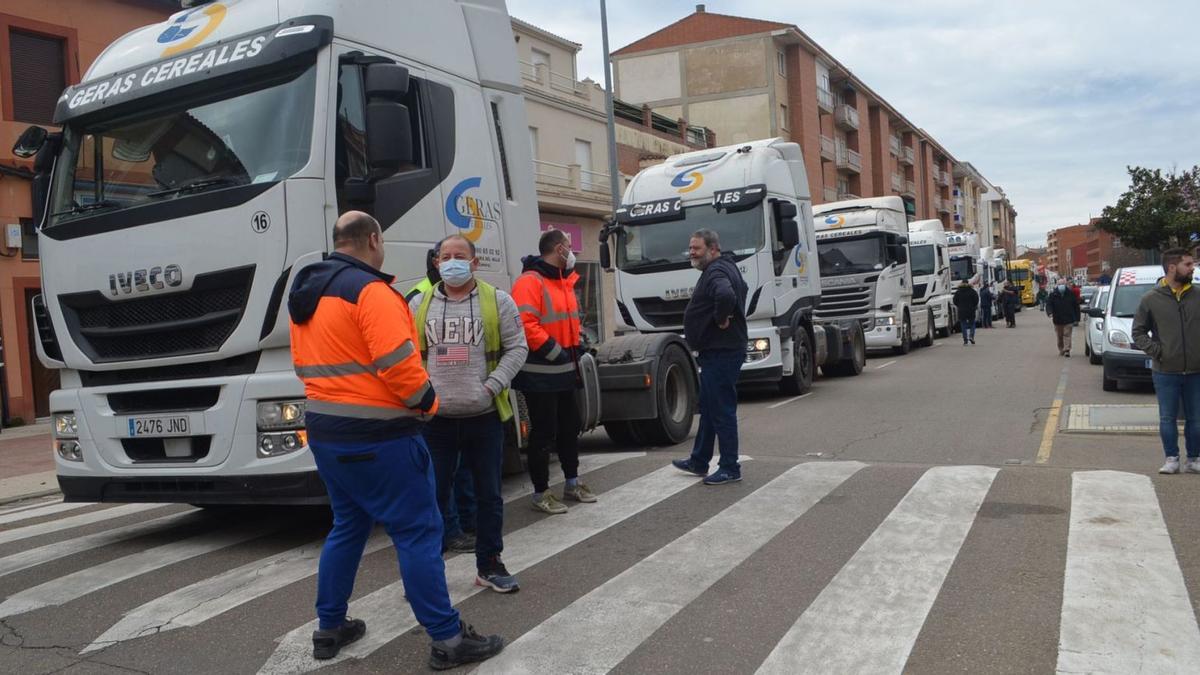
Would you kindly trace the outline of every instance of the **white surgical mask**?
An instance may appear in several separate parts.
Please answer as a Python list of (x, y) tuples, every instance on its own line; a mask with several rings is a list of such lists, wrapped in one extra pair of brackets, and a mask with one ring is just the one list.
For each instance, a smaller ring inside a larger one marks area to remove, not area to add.
[(569, 251), (565, 261), (566, 269), (570, 270), (574, 268), (576, 264), (576, 257), (574, 251)]
[(1065, 292), (1068, 288), (1064, 285), (1059, 285), (1057, 286), (1057, 290), (1061, 293)]
[(451, 259), (439, 263), (439, 272), (446, 285), (455, 288), (461, 287), (469, 282), (472, 277), (471, 264), (469, 261), (457, 259)]

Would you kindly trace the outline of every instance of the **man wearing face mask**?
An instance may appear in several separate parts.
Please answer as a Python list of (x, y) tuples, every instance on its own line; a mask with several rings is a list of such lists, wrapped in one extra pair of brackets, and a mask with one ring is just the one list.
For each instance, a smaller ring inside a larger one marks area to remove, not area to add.
[[(474, 243), (456, 234), (443, 240), (439, 246), (438, 269), (441, 280), (432, 289), (411, 299), (410, 306), (417, 322), (419, 350), (433, 386), (440, 392), (440, 405), (436, 417), (422, 430), (433, 458), (439, 508), (444, 516), (449, 516), (455, 475), (461, 466), (470, 471), (475, 500), (476, 534), (469, 549), (475, 551), (477, 567), (476, 584), (504, 593), (520, 590), (517, 581), (501, 562), (503, 505), (501, 493), (504, 435), (503, 424), (514, 416), (508, 397), (508, 386), (525, 361), (528, 350), (516, 305), (509, 295), (474, 277), (479, 265)], [(446, 522), (446, 548), (457, 549), (449, 540), (469, 537), (461, 531), (451, 532), (456, 523)]]
[(1080, 321), (1081, 313), (1079, 301), (1064, 282), (1060, 282), (1048, 296), (1046, 302), (1046, 311), (1052, 320), (1054, 327), (1060, 356), (1069, 357), (1072, 344), (1072, 334), (1074, 325)]
[(528, 404), (531, 428), (527, 457), (528, 468), (534, 490), (532, 509), (547, 514), (565, 514), (568, 508), (549, 491), (549, 453), (552, 445), (557, 452), (566, 483), (562, 498), (583, 503), (597, 502), (597, 498), (578, 477), (578, 438), (582, 424), (574, 395), (581, 384), (577, 363), (581, 329), (578, 302), (573, 289), (579, 275), (574, 271), (575, 257), (566, 234), (557, 230), (548, 230), (539, 238), (539, 255), (523, 258), (524, 271), (514, 284), (512, 294), (520, 312), (529, 351), (528, 359), (514, 380), (514, 388), (522, 392)]
[[(709, 229), (695, 231), (689, 241), (689, 255), (692, 266), (702, 271), (684, 315), (685, 337), (690, 347), (699, 353), (700, 377), (699, 407), (700, 421), (690, 458), (673, 460), (673, 465), (684, 472), (703, 477), (705, 485), (718, 485), (742, 480), (738, 461), (737, 384), (745, 356), (748, 334), (744, 310), (748, 288), (732, 257), (721, 253), (718, 235)], [(720, 450), (719, 468), (709, 476), (707, 471), (717, 442)]]

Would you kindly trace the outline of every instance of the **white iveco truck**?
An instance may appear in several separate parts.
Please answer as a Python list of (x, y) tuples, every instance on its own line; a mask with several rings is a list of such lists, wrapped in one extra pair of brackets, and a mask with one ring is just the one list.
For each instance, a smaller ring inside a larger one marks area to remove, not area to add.
[(913, 282), (913, 304), (917, 307), (926, 306), (932, 311), (934, 330), (938, 336), (948, 337), (953, 329), (955, 315), (952, 300), (953, 290), (951, 279), (949, 253), (949, 239), (939, 219), (909, 222), (909, 245)]
[[(206, 503), (318, 503), (326, 498), (305, 441), (304, 388), (292, 371), (285, 300), (296, 271), (330, 253), (332, 225), (340, 213), (355, 208), (372, 213), (385, 228), (386, 267), (404, 291), (424, 273), (426, 251), (446, 234), (461, 233), (477, 245), (483, 278), (507, 289), (521, 270), (520, 255), (535, 251), (539, 227), (525, 111), (510, 21), (503, 0), (289, 0), (231, 0), (198, 5), (122, 37), (99, 55), (82, 82), (63, 93), (56, 113), (61, 135), (31, 127), (14, 150), (35, 158), (35, 208), (39, 215), (43, 294), (34, 303), (39, 358), (61, 372), (62, 388), (51, 395), (58, 479), (68, 501), (152, 501)], [(695, 365), (678, 335), (616, 341), (626, 359), (599, 368), (613, 398), (637, 403), (634, 417), (655, 440), (677, 442), (689, 434), (696, 405)], [(597, 369), (583, 358), (585, 417), (592, 427), (602, 418)], [(521, 423), (511, 428), (519, 444)]]
[(913, 283), (908, 246), (908, 223), (904, 203), (900, 197), (891, 196), (827, 203), (813, 209), (821, 280), (821, 304), (815, 315), (821, 320), (855, 319), (860, 322), (866, 334), (866, 345), (869, 350), (891, 349), (898, 354), (909, 353), (915, 339), (922, 345), (931, 345), (934, 338), (934, 322), (931, 308), (914, 306)]
[(618, 309), (624, 325), (617, 329), (645, 334), (683, 330), (683, 314), (700, 273), (691, 267), (686, 249), (691, 233), (704, 228), (718, 233), (723, 253), (731, 253), (749, 288), (746, 310), (749, 337), (740, 383), (778, 383), (785, 392), (802, 393), (810, 389), (816, 367), (831, 375), (857, 375), (866, 361), (862, 329), (853, 321), (816, 322), (813, 315), (820, 298), (820, 278), (816, 260), (809, 188), (799, 145), (776, 138), (672, 156), (660, 165), (644, 169), (630, 182), (613, 224), (602, 235), (604, 265), (611, 264), (609, 241), (616, 247)]

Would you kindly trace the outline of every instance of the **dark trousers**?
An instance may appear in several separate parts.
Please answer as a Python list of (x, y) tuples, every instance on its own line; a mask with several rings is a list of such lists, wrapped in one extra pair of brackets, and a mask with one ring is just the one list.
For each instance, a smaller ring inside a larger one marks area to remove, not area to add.
[(1015, 306), (1011, 305), (1004, 305), (1004, 314), (1008, 327), (1015, 327), (1015, 316), (1016, 310)]
[(963, 337), (964, 345), (970, 340), (974, 340), (976, 329), (976, 323), (974, 317), (966, 318), (961, 319), (961, 330)]
[(477, 568), (484, 569), (493, 557), (499, 556), (502, 550), (503, 501), (501, 495), (501, 475), (503, 459), (504, 432), (498, 415), (493, 411), (484, 415), (465, 418), (452, 418), (437, 416), (425, 426), (423, 433), (432, 454), (437, 488), (437, 501), (443, 515), (448, 515), (456, 488), (456, 477), (463, 466), (469, 471), (474, 492)]
[(549, 486), (549, 454), (552, 448), (557, 452), (565, 479), (574, 479), (578, 477), (579, 456), (578, 439), (582, 423), (572, 390), (553, 392), (523, 391), (528, 408), (531, 428), (527, 454), (528, 471), (536, 493), (545, 492)]
[(985, 303), (981, 308), (981, 320), (980, 325), (985, 328), (989, 328), (992, 327), (992, 307), (990, 303)]
[(471, 468), (465, 460), (460, 458), (459, 466), (454, 476), (451, 498), (446, 509), (443, 513), (445, 524), (445, 538), (448, 540), (463, 533), (476, 533), (476, 500), (472, 476)]
[(319, 474), (325, 484), (333, 514), (333, 526), (324, 544), (318, 568), (317, 610), (320, 628), (329, 629), (342, 626), (364, 548), (375, 522), (381, 523), (394, 542), (406, 596), (416, 618), (434, 641), (448, 639), (460, 633), (460, 619), (449, 598), (442, 555), (442, 522), (435, 496), (435, 484), (430, 454), (420, 434), (378, 442), (330, 444), (313, 440), (310, 444)]
[(700, 420), (691, 455), (693, 466), (707, 468), (714, 454), (714, 444), (719, 442), (719, 467), (740, 476), (737, 418), (737, 384), (745, 354), (739, 350), (706, 350), (699, 353), (700, 377), (699, 408)]

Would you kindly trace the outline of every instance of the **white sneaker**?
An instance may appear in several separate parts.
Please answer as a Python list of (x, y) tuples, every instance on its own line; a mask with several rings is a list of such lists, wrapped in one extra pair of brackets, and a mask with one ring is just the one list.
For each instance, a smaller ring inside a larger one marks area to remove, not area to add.
[(1184, 471), (1187, 473), (1191, 473), (1200, 474), (1200, 459), (1188, 459), (1185, 465)]
[(1180, 461), (1178, 457), (1168, 457), (1164, 465), (1159, 470), (1159, 474), (1176, 474), (1180, 473)]

